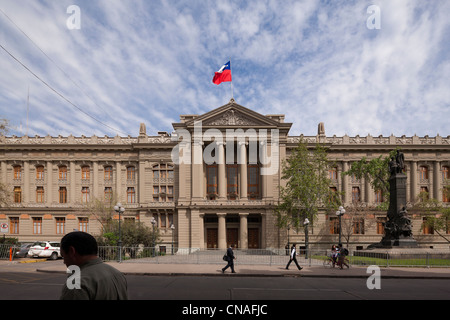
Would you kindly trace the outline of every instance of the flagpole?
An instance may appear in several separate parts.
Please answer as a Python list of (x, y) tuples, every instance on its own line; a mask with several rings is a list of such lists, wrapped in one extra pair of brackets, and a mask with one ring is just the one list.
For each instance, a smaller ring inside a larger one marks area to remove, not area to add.
[[(234, 99), (233, 94), (233, 84), (231, 79), (230, 83), (231, 89), (231, 98)], [(230, 61), (230, 70), (231, 76), (233, 75), (232, 71), (231, 62), (231, 58)]]

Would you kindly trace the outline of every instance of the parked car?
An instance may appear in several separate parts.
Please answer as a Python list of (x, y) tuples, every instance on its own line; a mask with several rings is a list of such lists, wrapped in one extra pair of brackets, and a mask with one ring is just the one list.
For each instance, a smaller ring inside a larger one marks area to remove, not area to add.
[(19, 249), (18, 248), (15, 254), (15, 257), (20, 258), (26, 258), (28, 254), (30, 247), (34, 244), (30, 243), (23, 243)]
[(58, 258), (62, 257), (60, 253), (60, 243), (56, 242), (44, 241), (37, 241), (31, 246), (29, 252), (28, 250), (28, 255), (34, 257), (44, 257), (49, 258), (53, 260), (55, 260)]

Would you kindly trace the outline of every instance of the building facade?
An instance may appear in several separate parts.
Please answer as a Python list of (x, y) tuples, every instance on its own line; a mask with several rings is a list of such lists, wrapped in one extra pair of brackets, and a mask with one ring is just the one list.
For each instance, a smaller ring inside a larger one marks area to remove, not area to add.
[[(364, 218), (352, 222), (348, 243), (351, 248), (362, 248), (381, 239), (386, 212), (375, 209), (382, 200), (382, 195), (374, 192), (368, 181), (360, 181), (342, 173), (348, 170), (352, 163), (364, 157), (369, 159), (387, 154), (398, 146), (405, 153), (407, 181), (407, 200), (413, 203), (422, 191), (446, 205), (450, 201), (442, 191), (449, 177), (450, 161), (450, 137), (418, 137), (326, 136), (323, 124), (319, 124), (317, 136), (289, 136), (292, 123), (285, 122), (284, 115), (262, 115), (240, 105), (232, 99), (228, 104), (201, 115), (180, 115), (180, 122), (173, 124), (174, 133), (160, 132), (155, 136), (148, 136), (142, 123), (137, 137), (58, 136), (34, 137), (0, 136), (0, 180), (11, 193), (10, 203), (0, 209), (0, 223), (6, 223), (8, 227), (4, 235), (18, 238), (21, 242), (39, 240), (58, 240), (73, 229), (97, 234), (101, 233), (101, 226), (94, 215), (86, 209), (92, 199), (111, 201), (113, 195), (126, 208), (122, 218), (150, 225), (153, 217), (161, 236), (160, 249), (170, 250), (172, 244), (179, 248), (224, 248), (233, 243), (240, 249), (283, 248), (287, 242), (305, 243), (305, 231), (277, 228), (275, 209), (278, 203), (282, 163), (301, 139), (312, 146), (319, 143), (327, 147), (330, 160), (334, 163), (329, 172), (331, 181), (330, 188), (343, 192), (344, 207), (351, 210), (355, 203), (362, 204), (359, 209), (369, 212)], [(314, 247), (326, 247), (337, 242), (338, 227), (335, 213), (321, 212), (309, 228), (309, 242)], [(413, 223), (413, 234), (422, 247), (449, 248), (448, 242), (423, 225), (425, 214), (414, 209), (410, 213)]]

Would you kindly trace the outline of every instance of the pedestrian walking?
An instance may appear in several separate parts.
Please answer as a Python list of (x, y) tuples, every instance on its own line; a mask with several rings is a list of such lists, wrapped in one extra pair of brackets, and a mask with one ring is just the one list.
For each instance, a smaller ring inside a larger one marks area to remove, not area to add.
[(349, 266), (345, 261), (346, 256), (350, 253), (349, 252), (348, 249), (344, 248), (341, 243), (339, 244), (338, 245), (339, 250), (338, 259), (338, 263), (337, 263), (340, 269), (343, 269), (343, 265), (345, 265), (348, 269), (349, 267)]
[(76, 231), (66, 234), (61, 241), (61, 254), (67, 267), (76, 266), (79, 268), (79, 287), (68, 288), (67, 282), (63, 287), (60, 298), (62, 300), (128, 300), (127, 287), (127, 282), (125, 276), (119, 271), (113, 267), (103, 262), (98, 255), (98, 246), (94, 237), (86, 232)]
[(236, 273), (234, 269), (234, 259), (236, 259), (236, 257), (234, 255), (233, 248), (234, 250), (234, 245), (232, 244), (227, 250), (226, 256), (227, 256), (228, 261), (227, 265), (223, 268), (222, 269), (222, 273), (224, 273), (226, 269), (230, 267), (231, 269), (231, 273)]
[(290, 259), (286, 267), (287, 271), (292, 261), (294, 261), (298, 269), (298, 270), (302, 270), (302, 267), (300, 267), (297, 261), (296, 256), (297, 255), (296, 250), (296, 246), (294, 243), (291, 248)]

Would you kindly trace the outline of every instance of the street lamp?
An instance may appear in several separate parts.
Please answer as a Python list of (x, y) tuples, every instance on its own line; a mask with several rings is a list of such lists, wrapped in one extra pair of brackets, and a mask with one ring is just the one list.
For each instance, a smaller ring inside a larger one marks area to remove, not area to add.
[(337, 212), (336, 210), (336, 214), (339, 218), (339, 244), (343, 243), (341, 241), (341, 228), (342, 230), (341, 219), (342, 215), (345, 214), (346, 211), (345, 210), (341, 205), (338, 210)]
[(121, 229), (121, 213), (122, 215), (125, 211), (125, 210), (124, 206), (123, 208), (121, 203), (117, 203), (115, 207), (114, 205), (114, 209), (119, 215), (119, 243), (118, 241), (119, 248), (119, 262), (122, 262), (122, 248)]
[(304, 223), (303, 222), (305, 229), (305, 259), (308, 259), (308, 244), (309, 246), (308, 237), (308, 228), (309, 222), (308, 218), (305, 218)]
[(170, 227), (172, 231), (172, 247), (171, 252), (172, 250), (172, 256), (174, 252), (173, 247), (174, 249), (174, 233), (175, 227), (172, 223)]
[(153, 254), (153, 258), (155, 255), (155, 229), (156, 221), (154, 217), (152, 217), (152, 219), (150, 221), (152, 225), (152, 238)]

